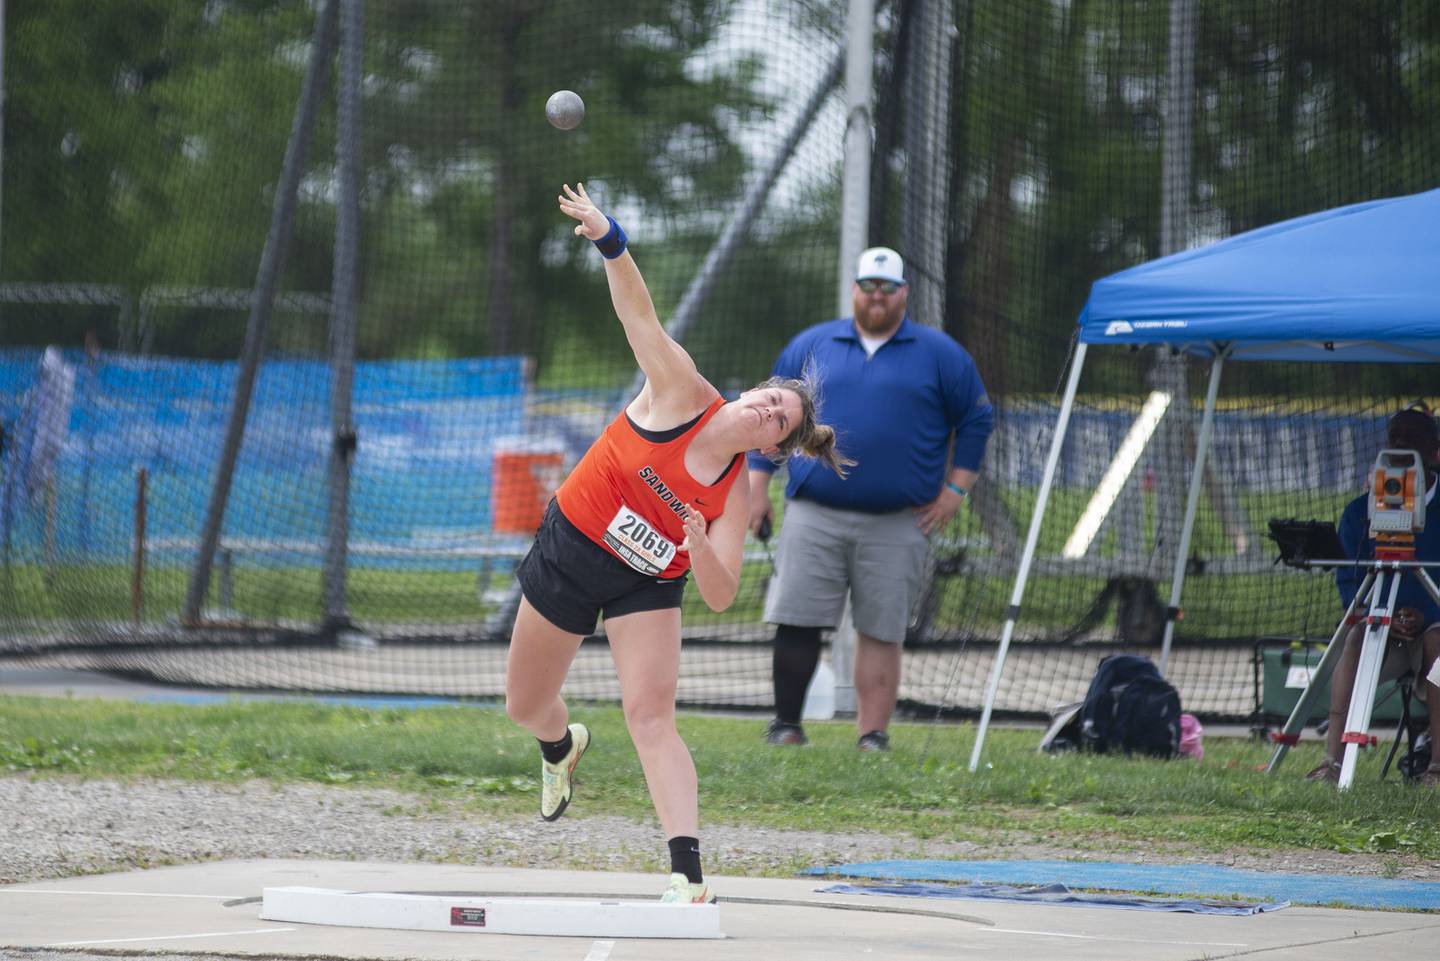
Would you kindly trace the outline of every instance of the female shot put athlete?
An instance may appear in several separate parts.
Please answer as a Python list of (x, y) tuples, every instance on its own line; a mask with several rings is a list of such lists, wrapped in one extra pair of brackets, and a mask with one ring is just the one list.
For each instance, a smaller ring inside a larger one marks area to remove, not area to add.
[(661, 825), (669, 840), (672, 874), (662, 901), (685, 904), (715, 900), (701, 873), (698, 839), (697, 781), (693, 761), (675, 726), (675, 701), (681, 644), (681, 598), (688, 571), (709, 608), (723, 611), (736, 596), (749, 511), (743, 454), (752, 448), (778, 457), (800, 449), (841, 472), (847, 463), (836, 450), (833, 429), (816, 423), (813, 391), (805, 381), (768, 381), (727, 403), (697, 369), (688, 353), (664, 331), (620, 227), (591, 201), (582, 184), (566, 185), (558, 201), (561, 212), (579, 222), (574, 233), (593, 241), (602, 255), (614, 307), (645, 380), (643, 389), (603, 432), (556, 493), (530, 551), (516, 570), (523, 594), (511, 640), (506, 679), (506, 713), (539, 740), (542, 754), (542, 818), (555, 821), (571, 802), (573, 771), (592, 740), (584, 724), (570, 723), (560, 688), (580, 644), (602, 614), (622, 693), (624, 713)]

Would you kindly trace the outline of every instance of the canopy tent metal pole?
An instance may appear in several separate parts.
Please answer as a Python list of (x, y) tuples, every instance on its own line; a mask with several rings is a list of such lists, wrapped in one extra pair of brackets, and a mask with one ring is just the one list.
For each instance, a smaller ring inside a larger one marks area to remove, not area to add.
[(1168, 613), (1165, 625), (1158, 668), (1163, 676), (1166, 669), (1176, 622), (1180, 615), (1179, 603), (1185, 576), (1190, 543), (1201, 489), (1204, 479), (1206, 457), (1211, 443), (1215, 409), (1222, 370), (1228, 348), (1222, 347), (1217, 350), (1211, 369), (1204, 410), (1187, 497), (1185, 513), (1173, 569)]
[(1087, 345), (1081, 341), (1075, 353), (1045, 467), (1044, 473), (1008, 607), (1000, 644), (990, 676), (984, 705), (969, 765), (971, 774), (977, 770), (1009, 646), (1038, 542), (1039, 535), (1084, 363)]

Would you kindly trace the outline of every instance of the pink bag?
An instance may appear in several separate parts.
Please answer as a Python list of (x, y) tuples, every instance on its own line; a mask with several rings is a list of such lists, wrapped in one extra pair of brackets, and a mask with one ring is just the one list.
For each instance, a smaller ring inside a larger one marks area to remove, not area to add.
[(1204, 758), (1204, 750), (1202, 742), (1203, 728), (1195, 716), (1188, 713), (1182, 713), (1179, 718), (1181, 735), (1178, 747), (1178, 752), (1181, 756), (1192, 757), (1198, 761)]

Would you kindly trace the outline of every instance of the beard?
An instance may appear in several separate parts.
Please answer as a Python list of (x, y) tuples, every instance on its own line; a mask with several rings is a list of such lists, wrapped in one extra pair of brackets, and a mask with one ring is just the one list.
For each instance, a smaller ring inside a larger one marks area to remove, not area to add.
[(891, 332), (898, 327), (903, 317), (903, 307), (898, 305), (867, 303), (855, 312), (854, 318), (857, 325), (863, 333), (872, 336), (881, 336)]

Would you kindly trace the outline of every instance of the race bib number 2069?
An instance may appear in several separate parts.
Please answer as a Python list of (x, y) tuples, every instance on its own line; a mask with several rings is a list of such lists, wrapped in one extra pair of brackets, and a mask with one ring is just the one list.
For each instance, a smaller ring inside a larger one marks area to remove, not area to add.
[(608, 526), (604, 535), (606, 543), (631, 567), (644, 574), (657, 575), (668, 567), (676, 551), (676, 545), (665, 537), (648, 522), (622, 504), (619, 510)]

